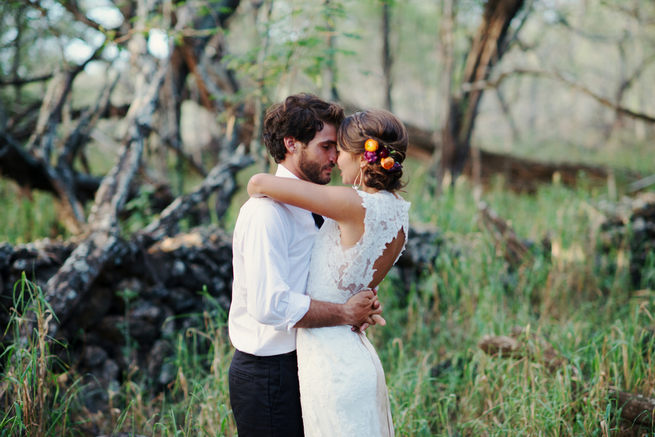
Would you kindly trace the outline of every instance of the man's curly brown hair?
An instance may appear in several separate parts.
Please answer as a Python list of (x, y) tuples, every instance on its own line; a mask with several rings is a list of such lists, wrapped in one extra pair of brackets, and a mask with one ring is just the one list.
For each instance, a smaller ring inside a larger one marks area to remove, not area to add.
[(334, 103), (327, 102), (312, 94), (300, 93), (286, 98), (284, 102), (272, 105), (266, 112), (263, 125), (263, 138), (265, 146), (277, 164), (282, 162), (285, 158), (287, 152), (284, 143), (284, 138), (289, 136), (305, 144), (309, 143), (315, 136), (317, 132), (322, 130), (325, 124), (331, 124), (338, 128), (344, 118), (343, 108)]

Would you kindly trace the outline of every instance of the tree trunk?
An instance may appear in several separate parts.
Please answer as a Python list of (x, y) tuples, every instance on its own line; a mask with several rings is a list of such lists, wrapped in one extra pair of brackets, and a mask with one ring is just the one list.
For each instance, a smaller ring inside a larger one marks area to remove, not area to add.
[(327, 92), (331, 101), (339, 101), (339, 96), (337, 86), (338, 78), (336, 60), (336, 44), (335, 46), (336, 36), (335, 21), (334, 14), (332, 10), (335, 6), (332, 4), (332, 0), (324, 0), (324, 8), (326, 16), (327, 32), (327, 39), (326, 43), (327, 47), (326, 76), (325, 82), (328, 89)]
[[(168, 63), (163, 63), (156, 72), (151, 70), (155, 67), (148, 60), (140, 62), (145, 52), (145, 37), (136, 35), (130, 43), (133, 63), (140, 66), (135, 82), (137, 95), (128, 111), (129, 121), (128, 135), (124, 142), (124, 149), (120, 154), (118, 162), (104, 179), (96, 194), (96, 198), (89, 219), (90, 233), (68, 258), (62, 267), (47, 283), (46, 294), (54, 312), (60, 317), (60, 322), (64, 324), (83, 299), (106, 263), (115, 256), (120, 247), (118, 216), (126, 201), (131, 183), (140, 165), (145, 141), (150, 132), (160, 88), (167, 70)], [(139, 19), (144, 20), (146, 13), (141, 3)]]
[[(494, 66), (498, 64), (505, 50), (505, 44), (510, 23), (523, 6), (525, 0), (490, 0), (486, 2), (482, 21), (473, 40), (466, 62), (463, 74), (462, 85), (471, 84), (488, 78)], [(470, 142), (479, 106), (482, 96), (482, 90), (464, 90), (461, 94), (450, 96), (446, 122), (442, 137), (443, 149), (440, 164), (442, 177), (447, 171), (452, 176), (451, 183), (462, 172), (470, 154)]]
[(392, 58), (390, 44), (390, 38), (391, 0), (382, 0), (382, 24), (381, 28), (383, 45), (382, 50), (382, 62), (384, 82), (385, 98), (385, 108), (393, 113), (392, 94)]

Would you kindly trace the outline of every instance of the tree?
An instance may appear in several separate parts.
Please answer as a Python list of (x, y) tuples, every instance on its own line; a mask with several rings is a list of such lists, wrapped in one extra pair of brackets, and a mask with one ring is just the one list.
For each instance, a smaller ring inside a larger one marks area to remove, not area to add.
[(382, 18), (381, 33), (383, 40), (382, 57), (385, 97), (385, 108), (390, 111), (393, 111), (392, 100), (392, 59), (390, 43), (391, 11), (391, 0), (382, 0)]
[[(0, 172), (28, 189), (42, 189), (53, 192), (63, 206), (65, 222), (73, 233), (81, 232), (87, 223), (83, 205), (93, 197), (102, 177), (91, 174), (85, 154), (91, 135), (100, 119), (121, 117), (129, 124), (146, 87), (156, 76), (157, 84), (146, 127), (139, 121), (141, 140), (149, 143), (148, 148), (165, 157), (165, 148), (171, 148), (178, 156), (178, 169), (184, 164), (204, 176), (208, 173), (202, 165), (184, 151), (180, 137), (180, 110), (182, 101), (195, 94), (202, 105), (211, 112), (238, 112), (238, 106), (226, 105), (224, 96), (235, 94), (239, 90), (232, 74), (222, 62), (223, 48), (221, 29), (239, 4), (237, 0), (212, 1), (196, 9), (183, 4), (160, 9), (145, 1), (126, 2), (121, 5), (122, 22), (109, 30), (99, 22), (93, 20), (77, 1), (63, 1), (59, 3), (10, 3), (3, 5), (3, 19), (12, 23), (16, 31), (9, 56), (13, 67), (0, 84), (4, 88), (13, 87), (17, 103), (5, 104), (8, 109), (0, 138)], [(51, 61), (56, 69), (54, 74), (21, 77), (19, 71), (36, 71), (23, 63), (23, 53), (55, 42), (64, 47), (71, 44), (71, 38), (102, 41), (79, 63), (67, 62), (64, 53)], [(116, 76), (109, 77), (94, 104), (85, 108), (73, 107), (73, 84), (88, 65), (94, 62), (106, 63)], [(30, 30), (24, 25), (25, 17), (35, 14), (51, 17), (62, 13), (69, 30), (63, 34), (53, 26), (49, 27), (50, 32), (39, 39), (25, 38), (24, 34)], [(147, 40), (143, 35), (158, 26), (170, 30), (170, 62), (156, 68), (157, 60), (146, 48)], [(130, 75), (144, 81), (134, 83), (134, 105), (115, 106), (110, 102), (120, 79), (126, 80)], [(47, 88), (44, 96), (35, 98), (28, 85), (41, 81)], [(121, 54), (130, 54), (130, 67), (111, 67), (125, 62)], [(108, 47), (120, 54), (112, 57), (103, 56)], [(5, 101), (11, 97), (3, 92)], [(215, 80), (216, 75), (225, 80)], [(235, 147), (234, 142), (225, 147)], [(188, 79), (192, 74), (195, 82)]]
[[(509, 42), (513, 39), (510, 24), (524, 6), (524, 0), (490, 0), (485, 3), (482, 20), (473, 38), (461, 76), (460, 92), (455, 92), (448, 95), (448, 109), (445, 125), (442, 132), (442, 146), (437, 177), (440, 182), (446, 172), (451, 174), (453, 182), (462, 171), (466, 162), (469, 158), (471, 147), (471, 139), (479, 106), (483, 92), (479, 89), (468, 89), (467, 85), (488, 79), (495, 65), (497, 65), (509, 46)], [(446, 1), (445, 16), (450, 17), (452, 10), (450, 3)], [(453, 61), (448, 61), (452, 57), (449, 53), (446, 57), (448, 64)], [(453, 22), (450, 18), (446, 18), (447, 23)], [(450, 85), (452, 78), (446, 83)], [(517, 32), (520, 26), (513, 30)]]
[[(10, 80), (3, 80), (3, 85), (14, 87), (15, 92), (33, 99), (22, 112), (18, 105), (5, 105), (8, 109), (7, 120), (0, 136), (0, 169), (3, 175), (30, 189), (43, 189), (54, 193), (66, 210), (66, 221), (71, 232), (78, 235), (78, 244), (58, 272), (49, 279), (46, 290), (50, 304), (62, 323), (76, 310), (107, 263), (133, 238), (144, 244), (150, 244), (176, 232), (178, 222), (196, 205), (217, 192), (223, 214), (235, 187), (235, 173), (252, 161), (247, 156), (233, 153), (237, 142), (226, 140), (223, 147), (232, 151), (208, 173), (185, 153), (180, 139), (180, 109), (182, 100), (194, 94), (205, 108), (216, 114), (220, 112), (234, 113), (240, 108), (221, 96), (235, 94), (239, 87), (222, 61), (222, 28), (239, 4), (237, 0), (213, 1), (199, 7), (182, 3), (161, 5), (144, 0), (122, 3), (123, 21), (114, 28), (106, 29), (75, 1), (68, 0), (46, 6), (38, 3), (4, 5), (2, 12), (16, 12), (15, 22), (18, 29), (13, 41), (14, 65), (24, 49), (22, 17), (31, 13), (43, 14), (48, 17), (67, 11), (66, 19), (73, 30), (101, 35), (104, 40), (80, 63), (63, 63), (51, 77), (37, 78), (47, 83), (45, 93), (35, 99), (24, 87), (37, 79), (33, 77), (18, 77), (21, 68), (12, 68)], [(121, 217), (127, 201), (140, 191), (139, 175), (144, 173), (144, 152), (148, 147), (160, 154), (166, 153), (162, 144), (173, 149), (180, 158), (206, 177), (198, 189), (173, 201), (151, 225), (125, 240), (122, 235)], [(84, 157), (85, 149), (91, 142), (92, 132), (100, 118), (120, 116), (124, 131), (116, 164), (105, 174), (93, 176)], [(91, 62), (99, 60), (110, 65), (121, 63), (129, 56), (129, 65), (123, 65), (105, 85), (95, 103), (85, 108), (74, 108), (72, 92), (74, 82)], [(148, 49), (146, 36), (157, 25), (169, 30), (169, 51), (171, 60), (158, 60)], [(120, 108), (111, 104), (111, 97), (121, 76), (130, 77), (133, 90), (130, 103)], [(124, 57), (103, 58), (103, 53), (113, 44)], [(68, 40), (53, 30), (46, 38), (67, 44)], [(93, 199), (87, 219), (85, 203)], [(221, 83), (212, 74), (226, 79)]]

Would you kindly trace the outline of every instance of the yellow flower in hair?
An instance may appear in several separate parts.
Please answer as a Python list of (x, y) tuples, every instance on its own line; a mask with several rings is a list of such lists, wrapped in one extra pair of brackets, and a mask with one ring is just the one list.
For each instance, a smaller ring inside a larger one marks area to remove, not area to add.
[(372, 139), (367, 139), (365, 143), (365, 150), (370, 152), (374, 152), (377, 151), (378, 147), (378, 143), (376, 140)]

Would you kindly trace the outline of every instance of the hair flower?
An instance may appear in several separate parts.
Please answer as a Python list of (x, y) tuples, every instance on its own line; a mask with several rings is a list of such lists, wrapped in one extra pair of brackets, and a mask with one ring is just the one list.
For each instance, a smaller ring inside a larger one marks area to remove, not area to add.
[(377, 140), (370, 138), (365, 141), (364, 145), (365, 151), (363, 155), (369, 164), (373, 164), (379, 162), (382, 168), (389, 172), (393, 172), (401, 170), (403, 166), (393, 157), (398, 153), (394, 150), (391, 150), (385, 146), (379, 144)]
[(389, 157), (382, 158), (381, 161), (381, 166), (386, 170), (390, 170), (394, 167), (395, 163), (394, 159), (392, 157), (388, 156)]
[(377, 161), (378, 157), (376, 152), (372, 151), (366, 151), (365, 153), (364, 151), (364, 156), (367, 161), (372, 164), (373, 163)]
[(365, 150), (369, 152), (374, 152), (378, 150), (378, 142), (375, 140), (370, 138), (368, 139), (367, 139), (364, 146), (365, 146)]

